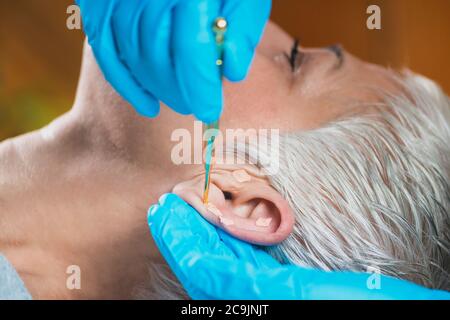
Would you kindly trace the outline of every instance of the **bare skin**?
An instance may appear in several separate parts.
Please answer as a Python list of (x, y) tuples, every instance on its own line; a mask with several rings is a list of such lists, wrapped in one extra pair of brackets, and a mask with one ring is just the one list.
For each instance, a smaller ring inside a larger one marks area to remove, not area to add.
[[(194, 166), (176, 166), (169, 159), (173, 145), (170, 141), (171, 132), (177, 128), (192, 128), (193, 118), (180, 116), (163, 106), (158, 119), (146, 119), (139, 116), (114, 91), (104, 79), (96, 64), (90, 49), (86, 47), (81, 77), (75, 103), (72, 110), (41, 130), (0, 143), (0, 250), (14, 265), (35, 299), (131, 298), (135, 286), (148, 281), (147, 264), (163, 261), (152, 241), (146, 222), (147, 209), (161, 194), (171, 191), (176, 184), (198, 173), (199, 168)], [(280, 128), (285, 131), (311, 129), (352, 111), (352, 100), (371, 102), (377, 99), (368, 88), (380, 87), (389, 90), (396, 88), (389, 71), (360, 61), (345, 52), (342, 64), (331, 50), (323, 49), (301, 49), (305, 55), (299, 71), (293, 73), (284, 52), (290, 52), (293, 40), (276, 26), (270, 24), (256, 55), (253, 67), (247, 80), (238, 84), (225, 83), (225, 110), (221, 120), (222, 128)], [(82, 273), (82, 290), (67, 290), (66, 285), (66, 268), (71, 265), (79, 265)]]

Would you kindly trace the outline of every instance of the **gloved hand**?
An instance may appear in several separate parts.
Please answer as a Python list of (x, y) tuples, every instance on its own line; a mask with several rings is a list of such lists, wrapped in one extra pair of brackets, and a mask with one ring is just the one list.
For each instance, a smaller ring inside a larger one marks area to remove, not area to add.
[(159, 111), (159, 100), (178, 112), (184, 114), (193, 114), (202, 121), (210, 123), (218, 119), (222, 111), (222, 84), (220, 71), (216, 63), (218, 52), (212, 27), (216, 18), (220, 16), (227, 19), (228, 27), (225, 35), (223, 75), (231, 81), (242, 81), (247, 74), (257, 45), (270, 14), (271, 0), (101, 0), (75, 0), (81, 9), (85, 32), (98, 62), (106, 78), (111, 84), (142, 116), (155, 117)]
[(370, 290), (367, 286), (368, 273), (328, 272), (288, 265), (282, 265), (262, 250), (236, 239), (217, 229), (206, 221), (203, 217), (176, 195), (168, 194), (161, 197), (159, 204), (152, 206), (149, 211), (148, 220), (153, 238), (171, 268), (183, 285), (192, 299), (450, 299), (450, 293), (425, 288), (409, 282), (381, 275), (380, 290)]

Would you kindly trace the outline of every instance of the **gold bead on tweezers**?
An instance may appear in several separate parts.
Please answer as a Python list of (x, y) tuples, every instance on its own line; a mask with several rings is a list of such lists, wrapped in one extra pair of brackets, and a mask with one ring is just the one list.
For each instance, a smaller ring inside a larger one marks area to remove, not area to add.
[[(220, 51), (222, 51), (222, 47), (224, 40), (224, 36), (226, 32), (228, 24), (228, 23), (226, 19), (222, 17), (219, 17), (215, 19), (213, 26), (213, 30), (215, 34), (216, 42), (216, 43), (220, 49)], [(222, 57), (221, 57), (216, 60), (216, 65), (218, 66), (222, 66), (223, 62)], [(222, 55), (221, 53), (220, 56)]]
[(226, 19), (222, 17), (218, 17), (215, 21), (214, 23), (214, 27), (216, 32), (219, 31), (223, 31), (227, 29), (228, 24)]

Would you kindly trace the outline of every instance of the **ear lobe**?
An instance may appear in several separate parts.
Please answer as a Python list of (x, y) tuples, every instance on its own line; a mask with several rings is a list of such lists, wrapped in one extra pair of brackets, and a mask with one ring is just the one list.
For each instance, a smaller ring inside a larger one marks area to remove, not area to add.
[[(202, 201), (203, 183), (203, 176), (179, 184), (172, 190), (192, 206), (210, 222), (238, 238), (254, 244), (265, 245), (273, 245), (281, 242), (287, 238), (292, 231), (294, 223), (293, 213), (285, 199), (263, 179), (254, 177), (244, 182), (226, 171), (215, 172), (211, 175), (210, 202), (205, 206)], [(224, 191), (228, 194), (226, 199)]]

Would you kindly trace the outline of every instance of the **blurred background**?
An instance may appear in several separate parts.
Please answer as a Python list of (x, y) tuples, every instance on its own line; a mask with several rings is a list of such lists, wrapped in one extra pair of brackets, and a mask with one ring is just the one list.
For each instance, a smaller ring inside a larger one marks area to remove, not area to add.
[[(407, 67), (437, 81), (450, 94), (450, 0), (386, 0), (382, 1), (350, 0), (274, 0), (272, 19), (293, 35), (300, 39), (303, 46), (323, 46), (341, 42), (349, 51), (366, 60), (395, 68)], [(41, 127), (71, 108), (76, 88), (81, 59), (81, 53), (84, 35), (81, 30), (70, 30), (66, 28), (67, 8), (74, 0), (0, 0), (0, 141)], [(382, 30), (367, 30), (366, 25), (366, 8), (372, 4), (380, 5), (382, 16)]]

